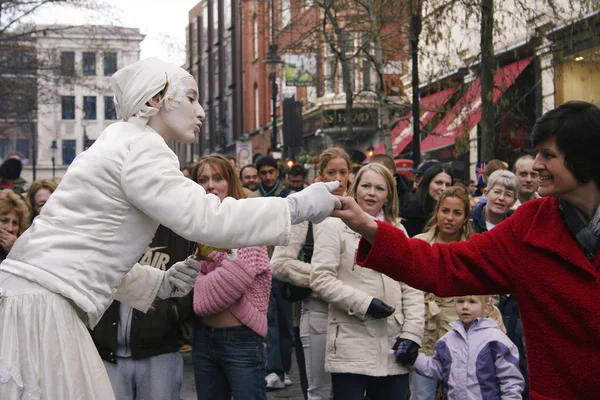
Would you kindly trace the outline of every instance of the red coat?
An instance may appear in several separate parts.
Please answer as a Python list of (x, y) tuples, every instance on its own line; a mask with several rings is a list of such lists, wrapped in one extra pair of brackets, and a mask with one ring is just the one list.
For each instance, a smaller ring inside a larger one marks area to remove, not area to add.
[(600, 399), (600, 251), (593, 262), (588, 261), (561, 217), (556, 197), (529, 201), (518, 208), (514, 215), (490, 231), (480, 235), (473, 235), (470, 241), (453, 243), (449, 245), (433, 245), (418, 239), (407, 239), (401, 231), (383, 222), (378, 222), (378, 230), (372, 248), (367, 241), (361, 240), (357, 254), (357, 264), (376, 270), (416, 288), (444, 297), (461, 295), (514, 293), (518, 301), (525, 337), (532, 400), (565, 399)]

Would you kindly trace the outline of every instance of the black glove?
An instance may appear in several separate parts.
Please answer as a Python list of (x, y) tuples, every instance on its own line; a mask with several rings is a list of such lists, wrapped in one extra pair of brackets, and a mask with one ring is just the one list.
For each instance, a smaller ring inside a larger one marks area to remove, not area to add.
[(367, 310), (367, 314), (376, 319), (380, 319), (389, 317), (391, 315), (395, 312), (395, 308), (388, 305), (381, 300), (377, 298), (373, 298)]
[(420, 346), (416, 343), (409, 339), (397, 337), (396, 342), (393, 347), (395, 357), (397, 362), (403, 366), (407, 367), (412, 366), (415, 362), (418, 356)]

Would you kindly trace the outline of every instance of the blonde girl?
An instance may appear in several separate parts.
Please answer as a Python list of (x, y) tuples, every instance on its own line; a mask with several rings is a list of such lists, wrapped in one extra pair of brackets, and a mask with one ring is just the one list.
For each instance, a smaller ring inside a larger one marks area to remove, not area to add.
[[(358, 267), (354, 259), (360, 238), (338, 218), (328, 218), (315, 228), (315, 247), (310, 278), (311, 289), (322, 299), (329, 303), (325, 367), (332, 375), (333, 400), (364, 400), (365, 394), (372, 400), (406, 400), (408, 388), (408, 369), (398, 364), (391, 350), (398, 338), (408, 347), (414, 349), (415, 356), (423, 334), (424, 301), (422, 292), (389, 278), (382, 274)], [(380, 164), (368, 164), (359, 171), (349, 193), (356, 201), (364, 213), (373, 218), (390, 223), (403, 229), (398, 220), (398, 202), (394, 180), (389, 170)]]
[[(325, 371), (326, 336), (328, 321), (328, 304), (313, 293), (302, 301), (302, 306), (299, 335), (302, 347), (305, 363), (307, 385), (306, 396), (307, 400), (327, 400), (331, 398), (331, 378), (329, 373)], [(314, 243), (312, 232), (309, 239), (309, 223), (304, 223), (292, 226), (292, 237), (289, 245), (276, 247), (271, 260), (271, 266), (274, 278), (304, 288), (310, 288), (311, 259)], [(331, 193), (342, 196), (348, 184), (351, 170), (350, 156), (342, 149), (337, 147), (331, 147), (322, 152), (319, 158), (318, 180), (322, 182), (340, 181), (340, 187)], [(315, 230), (317, 225), (312, 226)]]
[(517, 348), (506, 335), (501, 315), (491, 296), (463, 296), (455, 298), (455, 310), (459, 320), (451, 323), (452, 330), (442, 337), (436, 345), (433, 358), (420, 353), (413, 367), (417, 373), (442, 382), (443, 398), (448, 400), (477, 399), (485, 400), (494, 399), (521, 399), (524, 386), (524, 381), (519, 368), (519, 354)]

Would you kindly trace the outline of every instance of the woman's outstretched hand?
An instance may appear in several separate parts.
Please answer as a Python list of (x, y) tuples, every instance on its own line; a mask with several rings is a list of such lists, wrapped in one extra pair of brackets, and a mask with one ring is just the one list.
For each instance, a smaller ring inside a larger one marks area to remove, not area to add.
[(340, 218), (346, 225), (356, 232), (362, 235), (364, 239), (373, 244), (377, 230), (377, 225), (373, 218), (366, 214), (358, 205), (352, 197), (338, 197), (341, 204), (341, 209), (336, 209), (332, 212), (331, 216)]

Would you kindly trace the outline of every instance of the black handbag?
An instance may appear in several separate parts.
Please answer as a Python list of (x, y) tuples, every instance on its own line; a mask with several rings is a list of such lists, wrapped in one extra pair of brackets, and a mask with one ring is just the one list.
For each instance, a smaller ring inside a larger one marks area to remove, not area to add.
[[(301, 301), (307, 298), (312, 294), (311, 288), (298, 286), (288, 282), (280, 282), (280, 292), (282, 297), (289, 302), (296, 302)], [(312, 222), (309, 222), (309, 225), (304, 245), (303, 245), (299, 259), (307, 263), (311, 262), (314, 247), (313, 228)]]

